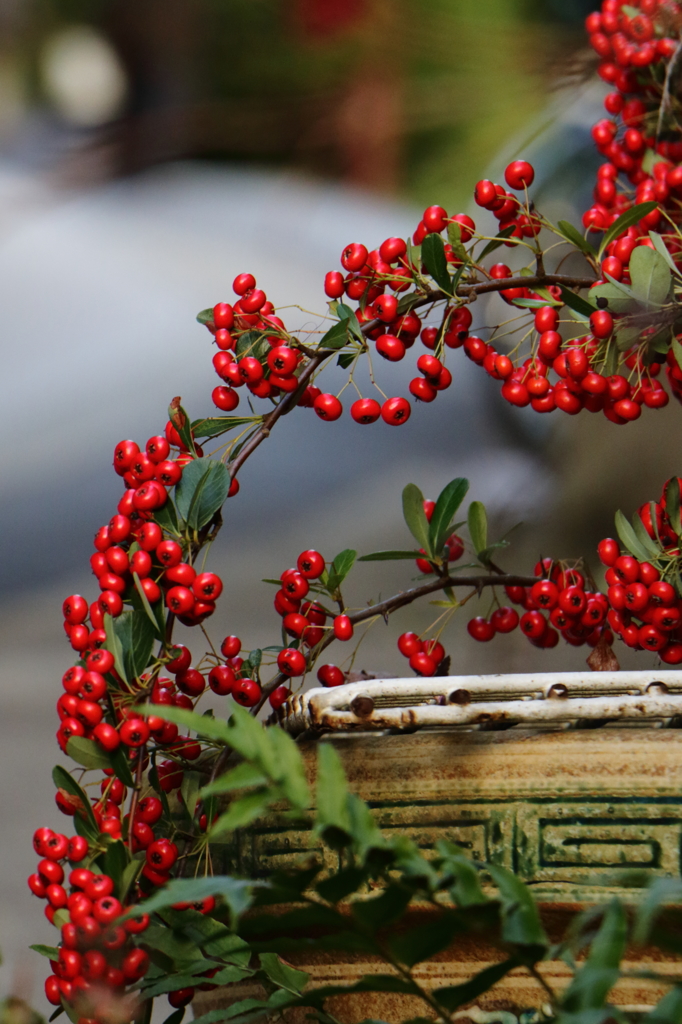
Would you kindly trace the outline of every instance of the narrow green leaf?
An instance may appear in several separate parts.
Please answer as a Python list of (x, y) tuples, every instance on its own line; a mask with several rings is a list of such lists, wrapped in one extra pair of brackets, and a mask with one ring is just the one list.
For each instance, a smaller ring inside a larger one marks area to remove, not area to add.
[(199, 794), (203, 800), (210, 796), (230, 792), (236, 790), (262, 786), (267, 784), (268, 779), (258, 767), (248, 762), (243, 762), (228, 772), (202, 788)]
[(130, 788), (135, 784), (130, 769), (130, 763), (122, 746), (120, 746), (109, 754), (110, 765), (113, 769), (116, 776), (126, 787)]
[(184, 804), (191, 819), (193, 819), (195, 812), (202, 780), (204, 776), (197, 772), (191, 771), (184, 771), (180, 791)]
[(264, 731), (274, 758), (275, 766), (274, 777), (279, 784), (286, 798), (295, 810), (303, 811), (311, 806), (311, 796), (300, 749), (293, 738), (284, 729), (272, 727)]
[(681, 272), (675, 263), (661, 235), (654, 231), (650, 230), (649, 233), (649, 237), (652, 241), (656, 250), (665, 260), (672, 272), (679, 276)]
[(628, 551), (640, 561), (648, 561), (649, 556), (647, 551), (640, 542), (634, 530), (620, 509), (615, 513), (615, 523), (617, 532), (621, 541)]
[(85, 792), (67, 770), (60, 766), (54, 766), (52, 773), (52, 777), (56, 787), (63, 789), (73, 796), (77, 797), (80, 801), (82, 808), (82, 812), (77, 812), (78, 816), (84, 818), (97, 834), (99, 830), (90, 801)]
[(199, 735), (225, 743), (230, 743), (230, 731), (226, 722), (184, 709), (162, 705), (147, 705), (148, 714), (157, 715), (165, 720), (173, 722), (178, 725), (194, 731)]
[[(175, 427), (186, 449), (191, 453), (196, 455), (196, 450), (190, 427), (190, 420), (186, 412), (180, 404), (175, 407), (172, 402), (168, 410), (169, 418)], [(183, 426), (177, 427), (174, 422), (179, 419)]]
[(450, 894), (457, 905), (463, 908), (485, 904), (488, 900), (481, 887), (478, 871), (470, 859), (454, 844), (445, 840), (439, 840), (436, 844), (436, 851), (442, 859), (441, 871), (446, 874), (451, 874), (453, 878), (453, 883), (449, 888)]
[[(648, 561), (652, 558), (657, 558), (661, 552), (659, 547), (647, 532), (639, 513), (635, 513), (632, 523), (634, 531), (641, 545), (648, 553)], [(655, 518), (651, 522), (655, 522)]]
[(610, 227), (605, 233), (603, 237), (599, 249), (598, 254), (599, 260), (609, 244), (631, 226), (637, 223), (645, 216), (658, 207), (658, 202), (654, 201), (649, 201), (637, 205), (624, 212)]
[(395, 958), (408, 967), (413, 967), (416, 963), (430, 959), (448, 947), (456, 935), (462, 932), (463, 928), (461, 920), (454, 914), (449, 914), (444, 912), (434, 920), (423, 926), (411, 928), (405, 932), (399, 933), (389, 940), (390, 949)]
[(487, 547), (487, 515), (485, 507), (481, 501), (475, 501), (470, 504), (468, 512), (467, 521), (468, 528), (471, 540), (477, 555), (480, 557)]
[(317, 347), (320, 349), (325, 349), (334, 350), (342, 348), (348, 343), (349, 337), (349, 322), (346, 318), (334, 324), (323, 336), (320, 340)]
[(582, 1011), (599, 1009), (605, 1006), (609, 992), (618, 979), (620, 962), (625, 952), (627, 937), (627, 923), (623, 905), (615, 898), (607, 905), (601, 925), (591, 944), (590, 951), (586, 961), (577, 972), (568, 988), (562, 995), (562, 1008), (569, 1013), (578, 1013)]
[(430, 544), (432, 552), (440, 552), (451, 531), (454, 517), (468, 491), (469, 483), (465, 478), (455, 478), (445, 487), (438, 497), (429, 525), (429, 536)]
[(271, 982), (280, 988), (295, 994), (301, 994), (309, 979), (309, 975), (305, 972), (296, 969), (285, 963), (274, 953), (261, 953), (259, 958), (261, 967)]
[(346, 370), (358, 357), (358, 352), (348, 352), (346, 353), (341, 353), (337, 359), (337, 365)]
[(119, 888), (121, 892), (120, 900), (124, 902), (132, 886), (135, 882), (144, 865), (144, 860), (132, 859), (125, 868), (122, 874)]
[(464, 264), (470, 263), (471, 259), (461, 240), (462, 233), (461, 226), (458, 222), (452, 221), (447, 224), (447, 230), (448, 240), (454, 252)]
[(202, 479), (196, 489), (189, 506), (186, 518), (189, 526), (195, 529), (200, 529), (207, 524), (215, 513), (221, 508), (227, 497), (231, 481), (229, 470), (222, 462), (216, 461), (210, 463), (210, 468)]
[(358, 899), (351, 904), (351, 913), (363, 928), (373, 932), (394, 922), (400, 918), (411, 902), (412, 894), (410, 890), (396, 885), (389, 885), (376, 896), (365, 899)]
[(199, 902), (210, 896), (222, 897), (234, 915), (239, 915), (249, 908), (252, 901), (251, 890), (256, 887), (265, 886), (266, 882), (257, 882), (239, 879), (224, 875), (199, 878), (173, 879), (149, 898), (136, 906), (133, 912), (129, 911), (121, 920), (144, 913), (153, 913), (169, 907), (178, 902)]
[(562, 285), (559, 285), (562, 300), (565, 304), (578, 313), (588, 317), (598, 308), (593, 306), (579, 295)]
[(141, 585), (140, 579), (137, 573), (132, 572), (134, 584), (143, 608), (154, 628), (157, 638), (159, 635), (159, 624), (146, 594)]
[(421, 247), (422, 260), (428, 272), (442, 290), (449, 294), (451, 283), (448, 269), (443, 240), (439, 234), (431, 233), (424, 238)]
[(125, 611), (113, 621), (113, 627), (121, 646), (126, 676), (128, 680), (138, 677), (148, 665), (156, 637), (156, 627), (152, 624), (143, 610), (136, 611)]
[(221, 815), (208, 832), (207, 837), (209, 841), (215, 841), (238, 828), (243, 828), (265, 814), (281, 794), (274, 793), (272, 789), (264, 789), (249, 793), (233, 801), (226, 812)]
[(102, 872), (113, 880), (115, 888), (114, 893), (118, 899), (122, 900), (122, 884), (124, 874), (130, 862), (128, 850), (121, 840), (112, 840), (107, 845), (103, 853), (98, 856), (97, 860)]
[(664, 878), (657, 878), (648, 888), (637, 909), (633, 931), (633, 941), (640, 945), (646, 945), (651, 939), (652, 929), (659, 914), (669, 904), (682, 904), (682, 880), (678, 878)]
[(124, 682), (129, 682), (124, 663), (123, 652), (123, 648), (119, 637), (114, 625), (114, 619), (106, 612), (103, 617), (104, 628), (106, 635), (106, 640), (104, 645), (114, 657), (114, 666), (117, 673)]
[(394, 550), (385, 550), (372, 553), (359, 557), (357, 561), (381, 561), (390, 560), (413, 559), (423, 557), (420, 551), (416, 550), (408, 551)]
[(439, 988), (433, 991), (434, 998), (449, 1011), (453, 1012), (463, 1005), (473, 1001), (486, 992), (512, 970), (520, 965), (518, 958), (512, 957), (500, 963), (492, 965), (481, 971), (468, 981), (458, 985)]
[(195, 420), (192, 424), (192, 429), (195, 437), (199, 439), (208, 439), (219, 436), (236, 428), (252, 423), (255, 425), (262, 421), (263, 417), (259, 416), (243, 417), (236, 417), (226, 416), (224, 417), (208, 417)]
[(359, 889), (367, 878), (365, 870), (356, 866), (351, 866), (337, 872), (324, 879), (316, 885), (316, 891), (323, 899), (331, 903), (338, 903)]
[(357, 552), (352, 549), (346, 549), (333, 558), (326, 582), (327, 589), (331, 592), (336, 591), (346, 578), (352, 567), (357, 557)]
[(486, 869), (498, 887), (502, 908), (503, 921), (502, 934), (503, 941), (516, 945), (534, 947), (547, 947), (548, 941), (541, 923), (539, 913), (529, 888), (514, 873), (499, 865), (487, 864)]
[(87, 768), (92, 769), (97, 769), (110, 768), (111, 766), (109, 758), (95, 741), (82, 737), (72, 736), (67, 743), (67, 754), (78, 763)]
[(201, 311), (196, 315), (196, 319), (200, 324), (205, 325), (209, 323), (213, 323), (214, 311), (212, 307)]
[(346, 777), (336, 750), (331, 742), (327, 741), (318, 745), (316, 792), (317, 824), (323, 828), (331, 826), (349, 834), (351, 827), (347, 798), (348, 792)]
[(495, 239), (490, 240), (477, 258), (478, 262), (482, 261), (485, 257), (498, 248), (512, 235), (515, 229), (515, 225), (510, 225), (499, 232)]
[(59, 956), (59, 951), (57, 948), (41, 944), (34, 944), (29, 946), (30, 949), (48, 958), (56, 961)]
[(557, 227), (561, 235), (587, 255), (592, 257), (596, 257), (596, 250), (583, 236), (578, 229), (568, 222), (564, 220), (558, 220)]
[(153, 514), (153, 519), (163, 529), (176, 535), (180, 533), (178, 517), (176, 509), (173, 500), (169, 497), (163, 507), (155, 510)]
[(665, 491), (666, 503), (666, 511), (673, 529), (678, 535), (682, 534), (682, 525), (680, 513), (680, 486), (678, 476), (673, 476), (669, 481)]
[(642, 1017), (643, 1024), (679, 1024), (682, 1019), (682, 987), (677, 985), (664, 995), (655, 1007)]
[(423, 506), (424, 501), (423, 494), (415, 484), (409, 483), (404, 489), (402, 495), (403, 515), (409, 530), (420, 545), (432, 557), (434, 553), (430, 545), (429, 532), (429, 524)]

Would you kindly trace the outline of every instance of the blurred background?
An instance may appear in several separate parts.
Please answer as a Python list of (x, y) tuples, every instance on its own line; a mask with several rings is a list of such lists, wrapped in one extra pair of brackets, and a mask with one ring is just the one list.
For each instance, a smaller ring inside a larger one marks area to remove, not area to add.
[[(453, 213), (470, 209), (473, 184), (481, 175), (500, 180), (506, 162), (517, 155), (532, 159), (538, 172), (533, 196), (546, 214), (576, 221), (589, 199), (596, 161), (588, 135), (605, 91), (594, 81), (581, 27), (592, 0), (171, 0), (0, 0), (0, 314), (4, 442), (0, 451), (0, 754), (4, 782), (0, 799), (0, 992), (14, 991), (43, 1009), (44, 964), (26, 946), (55, 937), (24, 881), (34, 864), (30, 835), (38, 825), (64, 827), (53, 801), (50, 768), (61, 758), (54, 737), (61, 674), (73, 659), (61, 627), (61, 601), (70, 592), (95, 593), (88, 563), (93, 533), (111, 516), (121, 489), (110, 463), (114, 446), (124, 436), (144, 441), (164, 428), (168, 399), (180, 393), (192, 417), (211, 414), (211, 336), (193, 320), (197, 310), (231, 298), (231, 281), (239, 271), (252, 271), (291, 328), (317, 327), (326, 308), (321, 281), (350, 240), (377, 246), (386, 236), (412, 234), (425, 206), (440, 203)], [(247, 649), (278, 641), (279, 627), (264, 576), (276, 576), (310, 545), (330, 558), (348, 545), (363, 551), (406, 544), (399, 494), (409, 480), (433, 498), (453, 476), (469, 476), (472, 496), (486, 501), (498, 534), (522, 520), (504, 566), (528, 573), (539, 555), (593, 557), (595, 542), (612, 532), (613, 513), (654, 497), (677, 465), (678, 409), (670, 407), (619, 430), (602, 418), (525, 415), (502, 402), (492, 381), (460, 355), (451, 360), (455, 382), (432, 407), (418, 407), (400, 434), (380, 423), (363, 431), (346, 416), (334, 424), (321, 424), (308, 409), (288, 418), (240, 473), (241, 493), (227, 504), (224, 530), (210, 557), (227, 586), (210, 627), (215, 640), (237, 632)], [(583, 667), (588, 649), (563, 646), (548, 655), (514, 634), (480, 646), (465, 635), (465, 613), (443, 635), (454, 673)], [(371, 629), (354, 666), (382, 674), (406, 672), (394, 640), (404, 628), (424, 629), (437, 612), (425, 605)], [(408, 585), (409, 564), (358, 567), (348, 593), (358, 604)], [(407, 393), (408, 361), (378, 368), (387, 394)], [(482, 329), (498, 315), (494, 301), (477, 310), (474, 327)], [(629, 654), (622, 667), (646, 667), (652, 656)], [(488, 602), (470, 603), (471, 614), (487, 614)]]

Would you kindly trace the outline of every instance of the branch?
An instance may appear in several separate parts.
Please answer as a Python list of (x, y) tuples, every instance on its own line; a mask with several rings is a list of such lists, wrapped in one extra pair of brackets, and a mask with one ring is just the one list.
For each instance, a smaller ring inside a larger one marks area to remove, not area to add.
[[(539, 577), (508, 574), (501, 575), (440, 577), (421, 586), (410, 589), (353, 614), (349, 615), (350, 621), (354, 624), (379, 616), (385, 616), (402, 607), (409, 604), (423, 596), (448, 588), (453, 588), (458, 586), (474, 588), (479, 591), (484, 588), (497, 585), (506, 586), (532, 586)], [(263, 686), (261, 698), (251, 711), (252, 715), (257, 715), (270, 695), (277, 687), (290, 681), (290, 677), (279, 672), (272, 681)], [(331, 629), (328, 636), (318, 644), (316, 657), (336, 639)]]

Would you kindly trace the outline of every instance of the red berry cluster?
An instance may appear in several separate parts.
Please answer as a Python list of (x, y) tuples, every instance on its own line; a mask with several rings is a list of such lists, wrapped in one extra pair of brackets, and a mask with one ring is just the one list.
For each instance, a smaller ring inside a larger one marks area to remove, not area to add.
[[(53, 973), (46, 979), (45, 992), (49, 1003), (59, 1006), (63, 1000), (80, 1008), (95, 998), (106, 1004), (108, 994), (116, 994), (143, 977), (149, 966), (149, 954), (134, 944), (133, 937), (144, 932), (149, 924), (149, 916), (143, 915), (117, 923), (125, 909), (114, 893), (114, 883), (107, 875), (96, 873), (84, 866), (72, 868), (65, 884), (65, 866), (82, 863), (91, 853), (87, 840), (78, 835), (70, 839), (47, 828), (40, 828), (34, 833), (33, 846), (40, 859), (36, 872), (29, 877), (28, 884), (33, 894), (48, 901), (44, 913), (53, 924), (59, 911), (68, 910), (68, 919), (61, 927), (61, 943), (58, 960), (51, 962)], [(96, 1016), (96, 1007), (91, 1007), (89, 1013), (81, 1016)]]
[(675, 665), (682, 663), (682, 600), (673, 584), (680, 552), (680, 542), (667, 513), (666, 500), (670, 481), (668, 481), (659, 502), (647, 503), (639, 509), (637, 515), (649, 536), (660, 548), (659, 566), (621, 550), (619, 543), (611, 538), (604, 539), (598, 546), (599, 557), (606, 568), (607, 596), (609, 604), (608, 624), (631, 649), (655, 651), (664, 663)]
[[(595, 204), (583, 215), (583, 223), (589, 230), (602, 231), (633, 204), (654, 200), (660, 205), (640, 221), (640, 228), (610, 247), (609, 259), (602, 264), (603, 270), (618, 280), (627, 280), (626, 264), (639, 236), (665, 223), (665, 216), (679, 224), (682, 186), (682, 142), (666, 138), (668, 125), (659, 123), (667, 65), (678, 47), (682, 8), (675, 0), (638, 0), (627, 6), (617, 0), (603, 0), (600, 11), (589, 15), (585, 21), (590, 43), (600, 58), (599, 75), (615, 89), (605, 97), (604, 104), (609, 117), (598, 121), (591, 131), (599, 152), (609, 161), (600, 167), (594, 192)], [(682, 250), (677, 238), (671, 236), (668, 248), (673, 254)]]
[(397, 646), (401, 654), (409, 659), (409, 667), (418, 675), (428, 677), (435, 676), (447, 656), (444, 647), (436, 638), (422, 640), (415, 632), (405, 632), (398, 637)]
[(506, 595), (512, 602), (525, 608), (521, 617), (512, 607), (498, 607), (488, 619), (477, 617), (468, 622), (468, 632), (475, 639), (482, 642), (491, 640), (496, 633), (509, 633), (518, 627), (534, 646), (541, 648), (552, 648), (558, 645), (560, 635), (572, 646), (588, 645), (594, 647), (604, 635), (609, 645), (613, 640), (613, 634), (605, 625), (608, 609), (608, 601), (602, 592), (587, 589), (584, 574), (575, 568), (567, 568), (549, 559), (544, 559), (535, 565), (535, 575), (543, 577), (530, 587), (516, 586), (505, 586)]

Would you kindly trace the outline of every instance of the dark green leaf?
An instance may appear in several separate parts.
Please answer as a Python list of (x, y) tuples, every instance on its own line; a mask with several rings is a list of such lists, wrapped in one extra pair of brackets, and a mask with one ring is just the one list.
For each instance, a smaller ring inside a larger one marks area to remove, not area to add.
[(433, 556), (434, 552), (431, 548), (429, 536), (429, 525), (423, 506), (424, 501), (423, 494), (416, 485), (409, 483), (403, 490), (402, 497), (403, 515), (408, 528), (417, 541), (427, 554)]
[(153, 713), (167, 720), (196, 732), (206, 738), (229, 744), (230, 736), (229, 728), (226, 722), (181, 708), (171, 707), (164, 705), (153, 705)]
[(441, 871), (445, 874), (452, 874), (455, 883), (449, 886), (450, 893), (457, 906), (465, 908), (471, 906), (482, 905), (488, 901), (482, 890), (478, 873), (475, 866), (469, 858), (465, 856), (459, 847), (447, 840), (439, 840), (436, 844), (436, 851), (442, 859)]
[(676, 986), (663, 996), (657, 1005), (647, 1014), (643, 1016), (642, 1021), (646, 1024), (679, 1024), (682, 1020), (682, 987)]
[(354, 917), (362, 927), (372, 932), (384, 927), (400, 918), (411, 901), (412, 895), (409, 890), (395, 885), (390, 885), (377, 896), (354, 901), (351, 905), (351, 911)]
[(604, 235), (600, 245), (598, 254), (599, 258), (611, 242), (622, 234), (631, 226), (637, 223), (645, 216), (658, 207), (657, 201), (649, 201), (634, 206), (622, 214), (609, 228)]
[(174, 503), (170, 497), (169, 497), (164, 506), (154, 511), (153, 516), (154, 519), (162, 529), (177, 535), (180, 533), (177, 513)]
[(226, 416), (224, 417), (209, 417), (196, 420), (192, 423), (192, 429), (196, 438), (203, 439), (208, 439), (219, 436), (236, 428), (252, 423), (255, 425), (262, 420), (262, 417), (238, 417)]
[(351, 866), (340, 871), (323, 880), (317, 884), (316, 890), (323, 900), (333, 903), (337, 903), (358, 890), (367, 877), (365, 871), (358, 867)]
[(479, 262), (488, 255), (499, 247), (512, 235), (515, 230), (516, 225), (510, 225), (499, 232), (495, 239), (490, 240), (477, 258)]
[(162, 639), (163, 633), (158, 620), (144, 590), (141, 585), (140, 579), (137, 573), (133, 572), (133, 580), (141, 606), (153, 626), (157, 639)]
[(680, 272), (671, 255), (661, 235), (654, 231), (649, 230), (649, 237), (652, 241), (656, 250), (665, 260), (672, 272), (679, 276)]
[(113, 840), (108, 843), (103, 853), (97, 859), (103, 873), (113, 880), (115, 888), (115, 894), (120, 901), (122, 897), (122, 884), (124, 874), (129, 864), (129, 853), (122, 840)]
[(72, 736), (67, 743), (67, 752), (70, 757), (78, 763), (89, 769), (102, 769), (111, 767), (109, 758), (95, 741), (82, 737)]
[(357, 356), (357, 352), (350, 352), (346, 353), (341, 353), (338, 357), (337, 361), (337, 365), (344, 369), (345, 369), (352, 365), (355, 360), (356, 360)]
[(627, 549), (633, 555), (640, 561), (648, 561), (649, 557), (647, 551), (640, 542), (634, 530), (622, 512), (618, 510), (615, 516), (615, 524), (618, 535), (622, 543)]
[(169, 419), (177, 431), (186, 449), (195, 456), (196, 450), (190, 427), (190, 421), (188, 415), (180, 404), (174, 405), (180, 400), (174, 399), (168, 410)]
[(596, 311), (596, 307), (592, 305), (580, 296), (564, 286), (559, 285), (562, 300), (568, 306), (580, 314), (589, 317), (592, 313)]
[(557, 226), (561, 235), (587, 255), (596, 257), (596, 251), (592, 245), (585, 239), (578, 229), (568, 222), (563, 220), (559, 220)]
[(449, 294), (451, 284), (444, 247), (443, 240), (439, 234), (431, 233), (424, 238), (421, 248), (422, 260), (428, 272), (442, 290)]
[(657, 917), (666, 904), (682, 904), (682, 881), (678, 878), (658, 878), (649, 887), (637, 910), (633, 932), (633, 940), (640, 945), (646, 944), (650, 941), (652, 927)]
[(548, 940), (541, 923), (539, 913), (530, 890), (521, 879), (502, 866), (487, 863), (486, 868), (498, 888), (502, 907), (503, 924), (502, 933), (502, 940), (515, 945), (537, 947), (547, 947)]
[(126, 676), (128, 680), (138, 677), (148, 665), (156, 636), (156, 631), (145, 612), (141, 611), (126, 611), (113, 620), (114, 630), (121, 646)]
[(205, 458), (194, 460), (184, 468), (182, 478), (176, 488), (176, 502), (178, 511), (193, 529), (199, 529), (206, 524), (222, 505), (226, 499), (230, 484), (230, 475), (226, 466), (221, 462)]
[[(634, 531), (641, 545), (648, 553), (649, 559), (656, 558), (660, 555), (660, 548), (649, 535), (638, 512), (634, 514), (632, 523)], [(655, 522), (655, 515), (651, 522)]]
[(323, 349), (336, 350), (344, 347), (349, 342), (349, 323), (348, 319), (343, 319), (334, 324), (319, 341), (318, 348)]
[(120, 885), (121, 896), (120, 898), (123, 903), (130, 889), (136, 880), (140, 872), (144, 866), (144, 861), (132, 859), (125, 868), (122, 873)]
[(205, 325), (209, 323), (213, 323), (214, 311), (212, 307), (203, 310), (198, 313), (196, 319), (200, 324)]
[(666, 511), (673, 529), (678, 535), (682, 534), (682, 526), (680, 514), (680, 488), (678, 476), (673, 476), (670, 480), (666, 488), (665, 496), (666, 500)]
[(336, 556), (333, 560), (330, 569), (323, 578), (324, 584), (332, 595), (341, 585), (352, 568), (357, 556), (357, 552), (351, 549), (345, 549)]
[(123, 648), (114, 623), (114, 619), (106, 612), (103, 617), (104, 628), (106, 635), (106, 641), (104, 645), (114, 657), (115, 669), (118, 674), (124, 682), (128, 681), (123, 653)]
[(463, 927), (461, 921), (453, 914), (443, 913), (433, 921), (419, 927), (413, 927), (406, 931), (398, 934), (389, 940), (389, 946), (394, 957), (409, 968), (417, 963), (431, 958), (449, 946), (456, 935), (461, 932)]
[(519, 959), (512, 957), (500, 963), (494, 964), (481, 971), (468, 981), (459, 985), (440, 988), (433, 990), (433, 997), (449, 1011), (453, 1012), (463, 1005), (471, 1002), (487, 991), (513, 969), (519, 966)]
[(280, 786), (287, 800), (296, 810), (303, 811), (311, 806), (311, 797), (300, 749), (293, 738), (282, 728), (269, 728), (263, 732), (267, 738), (274, 760), (275, 768), (273, 776)]
[(330, 826), (350, 834), (351, 824), (348, 808), (348, 791), (346, 777), (337, 752), (331, 741), (318, 744), (316, 791), (317, 826), (327, 830)]
[(92, 808), (92, 806), (85, 792), (67, 770), (60, 766), (54, 766), (52, 773), (52, 777), (56, 787), (63, 789), (80, 800), (82, 812), (77, 812), (77, 816), (85, 818), (93, 830), (98, 834), (99, 830)]
[(462, 242), (462, 231), (461, 224), (455, 221), (450, 221), (447, 226), (447, 230), (448, 240), (454, 252), (464, 264), (471, 263), (470, 257)]
[(423, 557), (420, 551), (416, 550), (411, 551), (391, 550), (385, 550), (372, 553), (359, 557), (357, 561), (376, 561), (413, 559)]
[(470, 504), (468, 511), (467, 523), (470, 536), (472, 543), (477, 554), (480, 557), (487, 547), (487, 515), (485, 507), (481, 501), (475, 501)]
[(131, 773), (130, 764), (123, 747), (119, 746), (118, 748), (109, 754), (110, 764), (113, 769), (116, 776), (127, 787), (131, 787), (135, 784)]
[(469, 482), (464, 478), (456, 478), (445, 487), (438, 497), (429, 525), (429, 538), (432, 552), (440, 552), (451, 531), (453, 519), (463, 500), (469, 488)]
[(271, 982), (280, 988), (292, 993), (301, 994), (309, 979), (309, 975), (305, 972), (296, 969), (284, 962), (275, 953), (261, 953), (259, 958), (261, 967)]
[(259, 330), (251, 330), (243, 333), (236, 342), (235, 351), (236, 358), (239, 359), (249, 356), (256, 358), (262, 361), (265, 357), (270, 348), (269, 344), (266, 340), (266, 333)]
[(619, 976), (619, 965), (626, 948), (627, 932), (627, 924), (624, 909), (620, 901), (614, 899), (607, 906), (600, 928), (592, 942), (587, 960), (577, 972), (568, 988), (563, 995), (562, 1002), (564, 1010), (572, 1013), (604, 1007), (609, 993)]
[(629, 266), (632, 290), (640, 301), (648, 305), (661, 306), (666, 302), (669, 296), (671, 285), (671, 272), (664, 257), (657, 251), (647, 246), (636, 246), (630, 258)]

